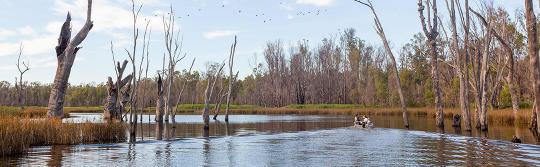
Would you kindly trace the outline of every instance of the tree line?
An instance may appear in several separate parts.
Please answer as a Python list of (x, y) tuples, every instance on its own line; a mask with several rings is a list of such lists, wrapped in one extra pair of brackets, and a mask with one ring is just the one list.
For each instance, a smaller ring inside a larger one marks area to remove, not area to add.
[[(70, 17), (69, 12), (61, 31), (56, 52), (59, 64), (53, 85), (35, 83), (25, 84), (21, 77), (27, 70), (21, 69), (18, 62), (20, 74), (18, 84), (12, 85), (5, 81), (0, 83), (0, 105), (22, 105), (23, 101), (28, 105), (47, 105), (49, 117), (61, 117), (63, 105), (103, 105), (107, 101), (108, 110), (113, 113), (129, 108), (130, 120), (134, 130), (137, 124), (137, 113), (141, 107), (156, 106), (156, 115), (164, 115), (167, 121), (174, 105), (182, 103), (221, 103), (226, 96), (227, 103), (254, 104), (266, 107), (280, 107), (292, 104), (314, 104), (329, 103), (387, 107), (401, 105), (405, 126), (408, 126), (406, 107), (432, 106), (436, 108), (437, 125), (443, 128), (443, 107), (461, 107), (466, 130), (471, 130), (471, 113), (475, 114), (476, 128), (487, 130), (487, 111), (489, 107), (496, 108), (512, 107), (515, 114), (520, 107), (530, 107), (540, 103), (540, 62), (538, 57), (537, 22), (531, 0), (525, 0), (525, 9), (512, 16), (502, 7), (494, 7), (492, 2), (482, 2), (476, 9), (470, 8), (468, 0), (444, 0), (449, 18), (442, 18), (436, 0), (418, 1), (419, 24), (423, 28), (403, 46), (391, 48), (374, 6), (370, 1), (354, 0), (372, 11), (376, 31), (383, 45), (370, 44), (360, 38), (354, 29), (350, 28), (322, 40), (314, 45), (306, 40), (301, 40), (286, 48), (282, 41), (268, 41), (262, 53), (263, 61), (250, 63), (252, 72), (243, 79), (236, 79), (232, 69), (236, 40), (232, 46), (229, 61), (229, 75), (223, 74), (225, 63), (209, 62), (206, 71), (176, 70), (177, 64), (186, 56), (182, 50), (182, 41), (176, 30), (173, 10), (162, 17), (166, 52), (163, 58), (163, 68), (148, 77), (149, 42), (150, 32), (148, 28), (150, 20), (146, 20), (146, 27), (139, 33), (140, 28), (137, 24), (139, 13), (142, 7), (132, 2), (133, 28), (133, 47), (125, 50), (130, 59), (121, 65), (115, 60), (111, 41), (111, 50), (117, 78), (115, 83), (109, 77), (106, 84), (70, 86), (68, 82), (71, 68), (80, 44), (94, 25), (91, 19), (92, 0), (88, 0), (87, 20), (79, 33), (71, 40)], [(129, 62), (131, 66), (131, 72), (124, 80), (121, 75)], [(206, 105), (203, 117), (208, 122), (208, 109)], [(142, 51), (137, 45), (142, 34)], [(535, 119), (537, 107), (532, 112)]]

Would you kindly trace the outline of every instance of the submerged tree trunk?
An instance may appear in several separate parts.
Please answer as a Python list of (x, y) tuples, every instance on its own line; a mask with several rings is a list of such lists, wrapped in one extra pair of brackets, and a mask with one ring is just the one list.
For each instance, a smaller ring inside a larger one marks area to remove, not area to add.
[(396, 84), (397, 87), (401, 105), (402, 114), (404, 126), (407, 128), (409, 127), (409, 123), (408, 118), (406, 104), (403, 93), (400, 79), (396, 61), (392, 51), (386, 38), (384, 31), (377, 14), (371, 2), (371, 1), (366, 2), (356, 1), (370, 8), (374, 16), (375, 26), (376, 31), (379, 36), (383, 42), (386, 53), (388, 54), (392, 63), (392, 68)]
[(157, 93), (156, 106), (156, 110), (155, 121), (161, 123), (163, 122), (164, 109), (165, 105), (164, 96), (162, 85), (162, 80), (161, 75), (158, 74), (157, 89), (158, 90)]
[(232, 91), (233, 85), (238, 75), (238, 72), (236, 75), (233, 80), (232, 74), (233, 76), (233, 71), (234, 59), (237, 41), (237, 37), (235, 35), (235, 40), (231, 47), (231, 49), (229, 59), (229, 78), (230, 76), (229, 83), (227, 97), (225, 113), (225, 121), (228, 122), (229, 120), (229, 110), (231, 101)]
[[(209, 113), (209, 105), (211, 97), (212, 96), (215, 85), (218, 79), (217, 80), (218, 77), (221, 73), (225, 64), (224, 63), (220, 66), (219, 70), (217, 70), (215, 74), (209, 74), (208, 77), (207, 81), (208, 81), (205, 91), (205, 101), (204, 110), (202, 114), (204, 124), (204, 129), (205, 131), (209, 129), (209, 120), (210, 122)], [(212, 85), (210, 82), (212, 81)]]
[[(452, 31), (452, 49), (457, 63), (456, 68), (459, 81), (459, 100), (461, 112), (465, 121), (465, 130), (471, 130), (470, 121), (470, 115), (468, 97), (468, 92), (467, 88), (468, 82), (466, 81), (466, 77), (468, 74), (464, 72), (466, 67), (468, 68), (467, 64), (464, 64), (464, 55), (460, 50), (458, 32), (456, 20), (455, 0), (450, 0), (450, 5), (447, 0), (447, 5), (449, 5), (449, 11)], [(461, 117), (458, 119), (455, 118), (460, 115), (454, 115), (454, 119), (453, 126), (456, 127), (461, 127)], [(467, 28), (468, 26), (468, 9), (467, 9), (465, 16), (467, 20), (465, 22)], [(468, 0), (465, 3), (466, 8), (468, 8)], [(467, 46), (464, 46), (465, 50), (468, 50)], [(465, 40), (468, 40), (468, 33), (467, 36)]]
[[(125, 85), (131, 82), (132, 76), (133, 75), (129, 75), (122, 79), (123, 73), (127, 65), (128, 61), (126, 59), (121, 66), (119, 61), (116, 65), (117, 76), (117, 80), (114, 84), (111, 77), (108, 77), (107, 86), (108, 96), (106, 97), (106, 101), (104, 109), (104, 119), (115, 119), (122, 120), (122, 114), (123, 110), (121, 106), (121, 102), (126, 98), (122, 96), (126, 93), (126, 91), (122, 91)], [(129, 91), (127, 91), (127, 95), (129, 98)], [(130, 87), (130, 85), (127, 86)]]
[(56, 46), (56, 52), (58, 65), (57, 67), (55, 76), (49, 99), (48, 105), (47, 116), (50, 118), (63, 118), (63, 112), (64, 100), (70, 74), (77, 52), (81, 48), (77, 46), (79, 46), (86, 37), (93, 26), (91, 19), (92, 0), (88, 0), (88, 7), (87, 16), (85, 24), (73, 39), (71, 39), (71, 17), (69, 12), (66, 19), (66, 20), (62, 26), (60, 36), (58, 40), (58, 46)]
[[(532, 119), (531, 121), (537, 121), (540, 116), (538, 109), (540, 105), (540, 62), (538, 52), (538, 43), (537, 26), (537, 22), (535, 14), (533, 8), (533, 4), (532, 0), (525, 0), (525, 12), (527, 35), (527, 44), (530, 66), (532, 85), (534, 91), (533, 95), (534, 95), (535, 102), (533, 110), (533, 115), (536, 114), (536, 120)], [(532, 125), (536, 124), (536, 130), (538, 131), (540, 128), (537, 122), (531, 122), (531, 126)]]

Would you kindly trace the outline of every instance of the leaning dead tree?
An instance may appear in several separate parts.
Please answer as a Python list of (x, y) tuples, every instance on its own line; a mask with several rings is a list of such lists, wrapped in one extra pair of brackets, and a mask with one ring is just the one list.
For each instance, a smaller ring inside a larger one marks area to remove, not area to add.
[[(182, 95), (183, 95), (183, 93), (188, 82), (188, 78), (186, 78), (186, 79), (182, 85), (180, 92), (177, 95), (177, 100), (174, 106), (175, 106), (173, 111), (172, 113), (173, 123), (175, 123), (175, 119), (174, 119), (176, 115), (178, 108), (177, 106), (180, 104)], [(195, 58), (194, 58), (189, 69), (187, 73), (188, 75), (191, 74), (192, 68), (194, 64), (195, 60)]]
[(173, 108), (172, 103), (172, 97), (171, 95), (173, 90), (172, 88), (174, 81), (175, 71), (177, 63), (186, 57), (186, 54), (182, 54), (182, 48), (183, 44), (180, 33), (180, 27), (177, 31), (175, 28), (175, 19), (174, 12), (171, 5), (167, 18), (164, 14), (162, 18), (164, 33), (166, 50), (166, 54), (168, 57), (168, 62), (166, 75), (167, 81), (167, 93), (165, 103), (165, 111), (164, 115), (165, 117), (165, 121), (168, 122), (170, 116)]
[(26, 72), (30, 70), (29, 65), (30, 64), (23, 61), (22, 62), (23, 67), (21, 67), (21, 56), (24, 48), (22, 43), (21, 42), (19, 49), (18, 57), (16, 65), (19, 73), (19, 77), (17, 78), (16, 76), (15, 81), (15, 85), (17, 92), (18, 100), (18, 104), (21, 110), (24, 110), (25, 105), (25, 101), (24, 88), (23, 76)]
[(233, 85), (237, 78), (238, 74), (238, 71), (233, 80), (233, 75), (234, 59), (236, 48), (237, 42), (237, 38), (235, 35), (235, 38), (234, 42), (231, 46), (229, 60), (229, 74), (230, 78), (229, 81), (226, 106), (225, 115), (225, 121), (228, 122), (229, 120), (229, 112), (231, 100), (232, 92)]
[(408, 128), (409, 126), (406, 104), (403, 93), (400, 79), (396, 61), (392, 51), (390, 47), (383, 29), (382, 25), (374, 8), (373, 5), (370, 0), (367, 0), (367, 2), (364, 2), (360, 0), (355, 0), (355, 1), (364, 5), (368, 7), (372, 12), (374, 16), (375, 28), (376, 31), (379, 36), (383, 42), (384, 46), (386, 52), (389, 56), (393, 66), (392, 69), (393, 70), (397, 88), (398, 88), (398, 92), (400, 99), (403, 121), (405, 127)]
[[(436, 116), (436, 125), (441, 128), (444, 128), (444, 116), (441, 95), (441, 90), (439, 84), (438, 53), (437, 38), (439, 34), (438, 31), (438, 18), (437, 5), (436, 0), (430, 1), (432, 0), (427, 0), (426, 2), (428, 6), (428, 10), (427, 12), (428, 16), (427, 23), (424, 15), (424, 11), (425, 7), (422, 0), (418, 0), (418, 10), (421, 23), (424, 34), (427, 38), (427, 42), (429, 45), (429, 53), (431, 56), (432, 75), (432, 79), (433, 89), (435, 94)], [(430, 11), (430, 6), (431, 8), (432, 11)]]
[(213, 94), (213, 91), (216, 83), (218, 79), (219, 75), (221, 75), (222, 70), (225, 65), (225, 63), (222, 63), (219, 67), (215, 72), (216, 73), (211, 73), (210, 67), (206, 70), (210, 73), (207, 74), (207, 85), (205, 90), (205, 94), (204, 103), (205, 101), (204, 109), (202, 115), (204, 123), (204, 129), (207, 130), (209, 129), (209, 120), (210, 122), (209, 114), (210, 100)]
[(69, 76), (77, 53), (80, 48), (79, 46), (84, 40), (93, 26), (93, 22), (91, 20), (92, 0), (88, 0), (88, 5), (86, 21), (84, 25), (74, 38), (71, 38), (71, 17), (69, 11), (65, 21), (62, 26), (60, 36), (58, 40), (58, 46), (56, 46), (56, 53), (58, 66), (57, 67), (52, 89), (49, 98), (47, 116), (50, 118), (63, 118), (63, 112), (64, 100), (68, 84)]
[(531, 123), (531, 128), (536, 131), (540, 130), (540, 126), (537, 121), (540, 120), (539, 108), (540, 104), (540, 62), (538, 52), (538, 41), (537, 22), (533, 7), (534, 6), (532, 0), (525, 0), (525, 12), (527, 35), (527, 45), (530, 64), (531, 77), (532, 81), (532, 86), (534, 91), (533, 96), (534, 94), (534, 99), (533, 116)]

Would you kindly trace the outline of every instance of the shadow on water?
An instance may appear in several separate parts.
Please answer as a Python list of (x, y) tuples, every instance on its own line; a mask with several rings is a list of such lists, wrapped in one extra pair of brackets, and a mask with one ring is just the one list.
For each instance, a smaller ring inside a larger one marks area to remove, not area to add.
[[(400, 116), (370, 116), (377, 128), (373, 129), (351, 128), (351, 118), (344, 116), (282, 115), (232, 115), (231, 122), (213, 121), (209, 130), (203, 130), (200, 115), (177, 115), (173, 122), (155, 123), (152, 115), (143, 115), (145, 119), (138, 134), (138, 143), (134, 144), (121, 143), (115, 144), (97, 144), (65, 146), (32, 147), (26, 155), (0, 159), (0, 166), (9, 165), (31, 166), (35, 165), (56, 166), (168, 166), (289, 166), (379, 166), (426, 165), (445, 166), (449, 165), (466, 166), (497, 166), (502, 165), (519, 166), (540, 165), (540, 147), (535, 144), (536, 140), (525, 124), (513, 123), (518, 126), (511, 126), (491, 124), (488, 132), (466, 131), (451, 126), (451, 120), (446, 121), (444, 130), (436, 127), (434, 118), (423, 116), (410, 117), (410, 130), (404, 130)], [(82, 114), (74, 117), (71, 121), (100, 121), (100, 115)], [(508, 141), (517, 133), (526, 144), (513, 144)]]

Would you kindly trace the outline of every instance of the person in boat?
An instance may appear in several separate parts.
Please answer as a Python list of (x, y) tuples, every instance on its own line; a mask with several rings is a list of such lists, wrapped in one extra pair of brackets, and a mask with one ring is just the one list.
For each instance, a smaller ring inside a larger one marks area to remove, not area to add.
[(361, 122), (358, 112), (357, 114), (355, 114), (354, 120), (354, 124), (357, 125), (361, 125), (362, 124), (362, 120)]
[(365, 115), (363, 115), (363, 120), (361, 121), (362, 123), (362, 127), (365, 128), (372, 128), (373, 126), (373, 124), (369, 118)]

